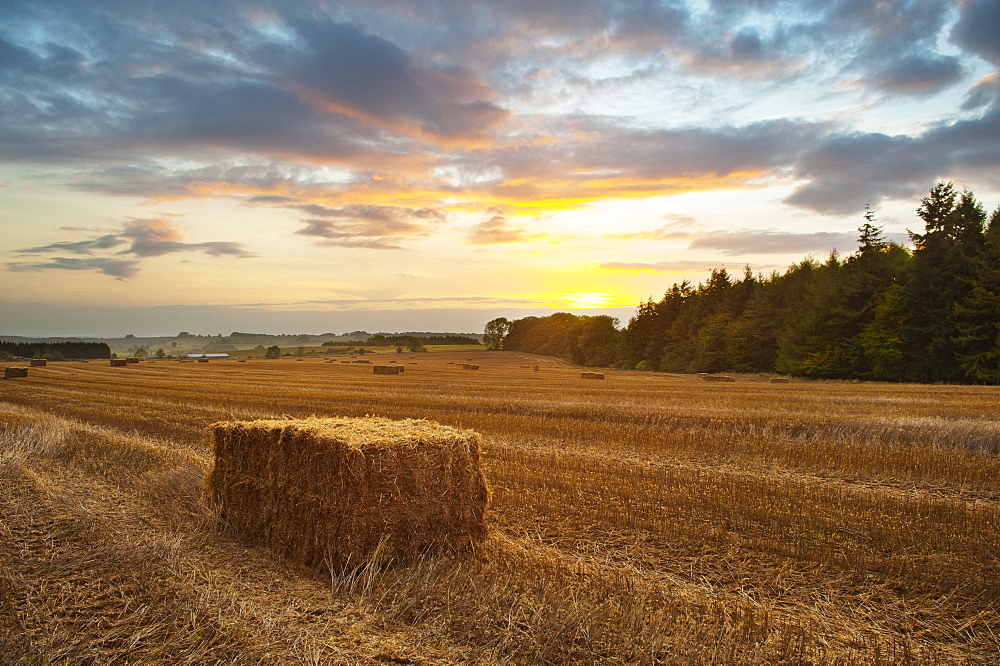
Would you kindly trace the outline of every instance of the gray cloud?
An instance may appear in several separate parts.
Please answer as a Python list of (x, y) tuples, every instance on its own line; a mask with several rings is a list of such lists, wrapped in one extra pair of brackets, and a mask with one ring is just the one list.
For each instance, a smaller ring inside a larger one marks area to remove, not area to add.
[[(436, 188), (441, 197), (489, 195), (489, 200), (652, 196), (704, 186), (796, 179), (800, 185), (786, 203), (825, 214), (856, 213), (866, 201), (912, 196), (952, 172), (992, 173), (998, 162), (994, 84), (969, 82), (968, 52), (998, 65), (996, 0), (865, 2), (854, 0), (714, 0), (706, 13), (677, 0), (646, 4), (605, 0), (524, 0), (483, 4), (454, 0), (346, 0), (340, 3), (238, 2), (155, 4), (9, 0), (0, 27), (0, 160), (76, 167), (73, 184), (86, 191), (151, 198), (246, 192), (251, 205), (303, 204), (319, 193), (327, 204), (346, 192)], [(696, 83), (721, 73), (740, 86), (753, 77), (776, 87), (803, 79), (828, 87), (847, 79), (888, 100), (900, 95), (928, 95), (963, 81), (971, 88), (963, 108), (984, 113), (955, 123), (945, 113), (921, 135), (892, 136), (788, 119), (733, 125), (718, 117), (702, 128), (670, 116), (657, 127), (639, 127), (629, 119), (550, 114), (513, 118), (507, 108), (538, 94), (562, 95), (559, 85), (614, 87), (620, 81), (645, 81), (670, 70)], [(299, 233), (333, 244), (394, 245), (430, 221), (403, 215), (379, 220), (356, 210), (340, 216), (303, 211), (310, 219)], [(162, 241), (139, 252), (195, 251), (240, 256), (238, 247), (169, 245)], [(486, 220), (480, 238), (511, 238), (509, 229)], [(445, 185), (431, 171), (439, 167), (470, 177)], [(349, 172), (331, 184), (320, 174), (331, 165)], [(965, 52), (955, 55), (940, 52), (938, 44), (945, 36)], [(63, 250), (76, 255), (94, 250), (85, 243)], [(488, 182), (472, 176), (496, 173)]]
[(718, 267), (718, 262), (710, 262), (687, 260), (666, 260), (661, 262), (608, 262), (599, 264), (599, 268), (607, 270), (647, 271), (661, 273), (680, 273), (707, 272)]
[(964, 72), (956, 57), (928, 57), (921, 55), (909, 55), (890, 65), (876, 75), (874, 81), (877, 88), (884, 91), (896, 93), (933, 93), (960, 80)]
[(790, 233), (770, 230), (758, 231), (747, 230), (731, 232), (715, 232), (697, 235), (689, 245), (689, 249), (711, 249), (720, 251), (723, 255), (736, 256), (747, 254), (786, 254), (816, 251), (829, 251), (835, 248), (842, 251), (853, 250), (857, 242), (858, 233), (854, 232), (839, 233), (833, 232)]
[(974, 53), (1000, 67), (1000, 41), (997, 37), (1000, 32), (1000, 4), (994, 0), (966, 0), (960, 4), (960, 19), (955, 25), (951, 34), (951, 39), (963, 48)]
[(404, 237), (419, 235), (427, 232), (432, 224), (441, 222), (446, 218), (440, 211), (428, 208), (412, 208), (355, 204), (337, 208), (332, 208), (316, 204), (291, 204), (289, 208), (302, 211), (315, 217), (305, 220), (306, 226), (297, 230), (296, 234), (321, 238), (319, 245), (355, 248), (382, 249), (400, 249), (400, 243)]
[[(140, 259), (184, 252), (200, 252), (214, 257), (229, 256), (247, 258), (258, 256), (244, 249), (240, 243), (224, 241), (193, 243), (183, 242), (179, 233), (169, 222), (158, 219), (133, 219), (123, 225), (119, 233), (105, 234), (93, 239), (81, 241), (64, 241), (42, 246), (17, 250), (21, 254), (47, 254), (65, 252), (90, 255), (99, 250), (109, 250), (128, 244), (128, 249), (117, 251), (114, 256), (94, 257), (85, 259), (58, 257), (39, 262), (11, 262), (7, 264), (8, 270), (17, 271), (56, 269), (73, 270), (94, 270), (121, 279), (133, 278), (140, 270)], [(132, 255), (139, 259), (118, 259), (119, 255)]]
[(88, 255), (92, 254), (94, 250), (107, 249), (120, 245), (126, 241), (113, 234), (108, 234), (95, 239), (83, 241), (69, 242), (58, 242), (43, 246), (19, 250), (18, 252), (24, 254), (38, 254), (52, 252), (69, 252), (75, 254), (83, 254)]
[(17, 272), (45, 270), (49, 269), (72, 270), (95, 270), (101, 273), (120, 279), (125, 279), (133, 277), (139, 272), (139, 261), (135, 260), (104, 258), (89, 258), (85, 259), (61, 257), (54, 257), (48, 260), (39, 262), (10, 262), (6, 264), (8, 270)]

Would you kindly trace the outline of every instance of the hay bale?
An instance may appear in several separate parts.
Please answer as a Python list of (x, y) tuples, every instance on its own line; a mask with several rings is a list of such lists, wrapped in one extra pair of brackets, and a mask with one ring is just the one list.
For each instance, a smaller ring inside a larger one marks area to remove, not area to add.
[(479, 370), (479, 365), (475, 364), (463, 363), (462, 365), (463, 369), (468, 370)]
[(482, 543), (487, 533), (483, 515), (488, 495), (479, 460), (479, 434), (423, 420), (394, 421), (370, 417), (361, 419), (319, 418), (216, 423), (211, 426), (214, 448), (214, 466), (207, 478), (207, 492), (219, 510), (221, 519), (248, 543), (266, 545), (280, 554), (311, 567), (340, 570), (371, 561), (375, 555), (405, 562), (430, 552), (466, 551)]
[(127, 363), (126, 359), (110, 359), (110, 367), (126, 367)]
[(138, 364), (141, 360), (137, 357), (129, 357), (125, 359), (128, 364)]
[(238, 359), (239, 364), (240, 363), (244, 363), (247, 362), (247, 359)]
[(399, 373), (404, 373), (405, 371), (405, 366), (399, 365), (400, 366), (396, 366), (398, 374)]
[(22, 367), (6, 367), (4, 371), (4, 378), (6, 379), (26, 377), (28, 376), (28, 368)]
[(581, 378), (586, 379), (598, 379), (602, 380), (605, 379), (605, 375), (603, 373), (591, 372), (581, 372)]
[(770, 378), (770, 383), (775, 384), (784, 383), (788, 383), (789, 379), (782, 377), (774, 377)]
[(48, 364), (46, 359), (31, 359), (30, 364), (31, 367), (44, 367)]
[(735, 382), (736, 378), (732, 376), (714, 375), (706, 375), (702, 378), (707, 381), (730, 382)]
[(373, 365), (373, 374), (380, 375), (395, 375), (399, 374), (400, 368), (399, 366), (387, 365)]
[(197, 361), (199, 363), (209, 363), (209, 360), (211, 359), (205, 358), (198, 358)]

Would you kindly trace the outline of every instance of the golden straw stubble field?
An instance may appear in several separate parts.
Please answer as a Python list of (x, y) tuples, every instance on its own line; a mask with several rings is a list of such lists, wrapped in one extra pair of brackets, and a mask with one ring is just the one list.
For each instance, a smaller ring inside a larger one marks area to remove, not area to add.
[[(120, 368), (105, 363), (53, 363), (0, 383), (0, 661), (7, 663), (721, 663), (997, 663), (1000, 652), (1000, 388), (794, 381), (777, 385), (757, 376), (710, 383), (692, 376), (610, 371), (597, 383), (558, 361), (506, 352), (432, 352), (388, 357), (406, 365), (405, 374), (373, 375), (372, 366), (314, 359), (208, 363), (144, 362)], [(319, 573), (238, 540), (222, 526), (203, 489), (213, 460), (208, 426), (223, 420), (366, 416), (424, 419), (481, 433), (483, 470), (491, 493), (486, 541), (475, 554), (421, 559), (400, 565)]]

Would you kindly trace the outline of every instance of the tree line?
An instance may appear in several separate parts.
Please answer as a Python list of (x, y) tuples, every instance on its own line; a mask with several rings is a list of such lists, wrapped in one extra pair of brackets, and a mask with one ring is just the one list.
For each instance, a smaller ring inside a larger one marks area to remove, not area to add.
[(19, 357), (26, 358), (42, 358), (50, 360), (59, 360), (78, 359), (83, 360), (111, 358), (111, 349), (106, 343), (90, 342), (75, 342), (71, 341), (59, 342), (8, 342), (0, 341), (0, 357), (7, 358)]
[(748, 268), (736, 278), (723, 269), (713, 270), (705, 284), (674, 283), (659, 301), (644, 301), (624, 329), (618, 330), (614, 318), (559, 314), (508, 321), (503, 349), (561, 356), (578, 364), (677, 372), (765, 372), (820, 378), (1000, 384), (1000, 207), (989, 216), (970, 190), (958, 192), (952, 183), (939, 183), (922, 199), (916, 215), (925, 223), (923, 233), (909, 232), (914, 250), (886, 240), (870, 209), (866, 209), (857, 251), (844, 259), (834, 251), (824, 262), (809, 258), (769, 276), (754, 275)]

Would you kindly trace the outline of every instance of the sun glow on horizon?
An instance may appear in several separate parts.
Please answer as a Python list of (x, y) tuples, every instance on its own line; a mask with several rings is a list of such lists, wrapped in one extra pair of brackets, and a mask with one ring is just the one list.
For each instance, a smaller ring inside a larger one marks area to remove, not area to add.
[[(600, 292), (583, 292), (581, 293), (574, 293), (562, 294), (555, 298), (551, 304), (555, 307), (562, 307), (574, 309), (595, 309), (617, 307), (621, 306), (627, 299), (615, 294)], [(630, 300), (627, 305), (632, 305)]]

